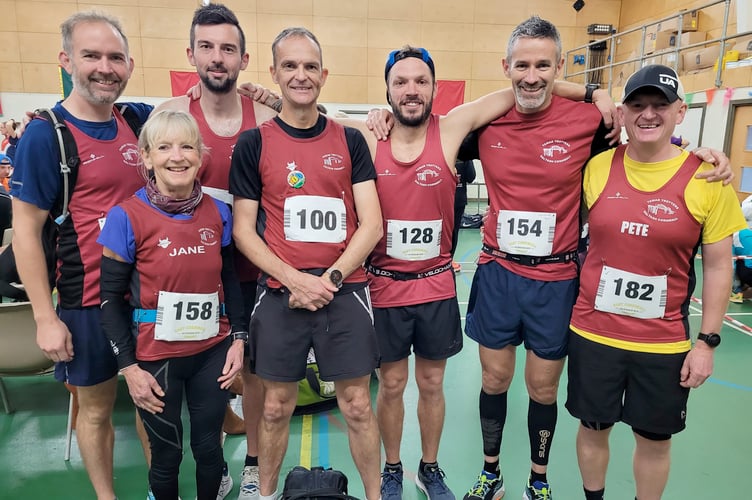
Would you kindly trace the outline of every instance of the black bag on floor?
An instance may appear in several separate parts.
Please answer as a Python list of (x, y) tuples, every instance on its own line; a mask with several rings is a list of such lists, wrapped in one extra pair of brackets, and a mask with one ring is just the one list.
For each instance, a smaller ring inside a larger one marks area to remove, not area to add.
[(340, 471), (318, 467), (314, 467), (310, 470), (301, 466), (295, 466), (286, 477), (282, 494), (282, 500), (323, 500), (328, 499), (359, 500), (347, 494), (347, 477)]

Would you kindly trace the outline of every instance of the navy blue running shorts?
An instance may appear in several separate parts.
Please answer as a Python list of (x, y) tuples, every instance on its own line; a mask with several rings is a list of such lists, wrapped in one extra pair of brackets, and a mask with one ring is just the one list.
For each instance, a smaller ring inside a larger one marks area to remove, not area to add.
[(509, 345), (517, 346), (523, 343), (526, 349), (534, 352), (536, 356), (548, 360), (557, 360), (566, 357), (571, 314), (578, 292), (578, 279), (547, 282), (525, 278), (492, 261), (478, 266), (472, 284), (466, 318), (466, 335), (488, 349), (501, 349)]

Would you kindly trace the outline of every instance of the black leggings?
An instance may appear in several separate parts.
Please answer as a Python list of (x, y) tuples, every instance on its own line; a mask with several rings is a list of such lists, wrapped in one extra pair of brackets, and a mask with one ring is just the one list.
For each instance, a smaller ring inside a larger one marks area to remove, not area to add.
[(197, 500), (215, 500), (219, 489), (224, 461), (221, 445), (222, 426), (229, 393), (221, 388), (216, 379), (220, 376), (231, 340), (227, 339), (208, 350), (188, 357), (173, 358), (151, 362), (139, 361), (139, 366), (153, 375), (166, 394), (162, 399), (165, 403), (164, 412), (154, 415), (142, 409), (138, 409), (149, 438), (152, 460), (148, 481), (157, 500), (178, 500), (178, 475), (183, 453), (183, 432), (181, 414), (184, 390), (190, 417), (190, 442), (196, 465)]

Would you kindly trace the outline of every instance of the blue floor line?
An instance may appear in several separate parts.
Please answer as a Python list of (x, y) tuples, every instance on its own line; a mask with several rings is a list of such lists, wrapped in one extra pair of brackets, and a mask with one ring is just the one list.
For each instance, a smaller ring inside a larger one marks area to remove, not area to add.
[(327, 413), (322, 413), (317, 416), (318, 431), (317, 433), (319, 449), (319, 455), (320, 465), (325, 469), (330, 467), (328, 426), (329, 426)]
[(743, 391), (752, 392), (752, 387), (745, 386), (731, 382), (726, 381), (714, 378), (715, 377), (709, 377), (706, 381), (713, 383), (723, 386), (735, 389), (738, 389)]

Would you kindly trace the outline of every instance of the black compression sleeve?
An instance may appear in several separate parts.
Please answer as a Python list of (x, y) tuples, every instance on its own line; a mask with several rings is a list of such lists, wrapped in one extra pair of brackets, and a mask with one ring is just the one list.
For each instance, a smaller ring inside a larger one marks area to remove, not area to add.
[(134, 265), (103, 256), (101, 266), (100, 292), (101, 304), (101, 324), (103, 331), (110, 343), (120, 369), (136, 363), (136, 339), (131, 333), (131, 309), (125, 298), (129, 285)]
[(224, 296), (225, 310), (230, 322), (232, 332), (248, 332), (250, 318), (244, 317), (244, 311), (243, 298), (238, 278), (234, 268), (234, 245), (232, 244), (221, 248), (222, 264), (221, 276), (224, 289)]

